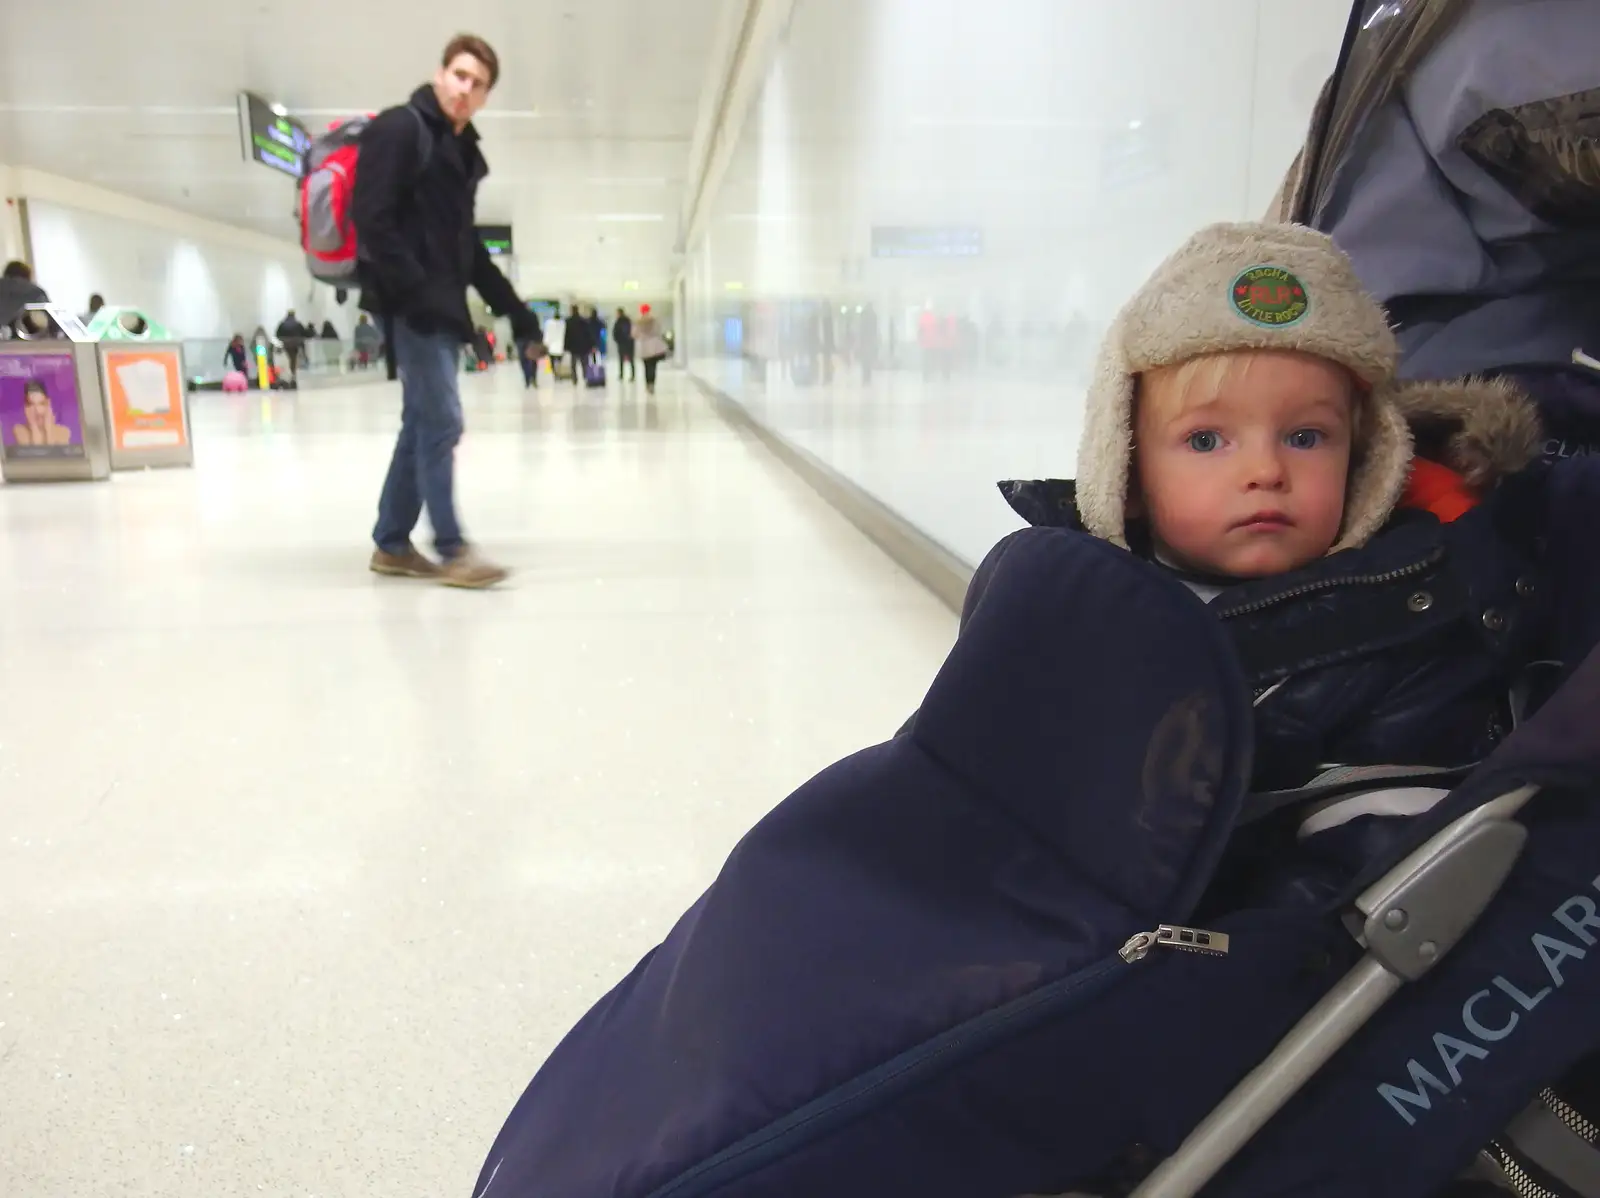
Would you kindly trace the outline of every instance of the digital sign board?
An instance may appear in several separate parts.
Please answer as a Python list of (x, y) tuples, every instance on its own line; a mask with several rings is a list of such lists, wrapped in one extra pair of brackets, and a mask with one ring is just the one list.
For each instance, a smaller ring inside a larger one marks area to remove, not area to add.
[(303, 171), (304, 162), (312, 139), (304, 125), (290, 117), (259, 96), (249, 92), (241, 92), (237, 100), (244, 157), (299, 179)]
[(478, 225), (475, 230), (478, 238), (493, 257), (511, 256), (514, 252), (512, 225)]
[(876, 258), (935, 258), (974, 257), (982, 255), (984, 242), (982, 230), (973, 226), (935, 227), (896, 226), (874, 226), (871, 231), (872, 256)]

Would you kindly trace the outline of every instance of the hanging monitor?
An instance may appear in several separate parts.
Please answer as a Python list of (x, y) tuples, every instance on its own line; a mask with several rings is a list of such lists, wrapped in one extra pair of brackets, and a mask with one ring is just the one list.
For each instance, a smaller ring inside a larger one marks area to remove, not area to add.
[(311, 136), (303, 124), (287, 115), (281, 106), (272, 104), (254, 93), (241, 92), (237, 100), (244, 157), (297, 178), (302, 174), (304, 161), (310, 146)]
[(508, 257), (514, 254), (514, 246), (511, 224), (501, 225), (476, 225), (476, 235), (493, 257)]
[(871, 250), (873, 258), (932, 258), (975, 257), (983, 255), (984, 239), (982, 229), (972, 226), (873, 226), (871, 230)]

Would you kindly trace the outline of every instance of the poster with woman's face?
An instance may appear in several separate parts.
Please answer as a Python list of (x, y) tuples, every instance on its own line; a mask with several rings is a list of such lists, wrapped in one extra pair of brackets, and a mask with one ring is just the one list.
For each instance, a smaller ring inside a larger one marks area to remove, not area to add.
[(24, 354), (0, 356), (0, 439), (6, 458), (79, 457), (84, 455), (74, 360), (70, 354)]

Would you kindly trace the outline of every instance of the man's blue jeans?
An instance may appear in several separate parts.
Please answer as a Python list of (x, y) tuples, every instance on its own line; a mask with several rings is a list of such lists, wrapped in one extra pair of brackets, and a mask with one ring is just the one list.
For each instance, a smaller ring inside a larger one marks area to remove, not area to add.
[(434, 533), (436, 551), (445, 559), (456, 555), (465, 545), (454, 503), (454, 452), (464, 427), (459, 391), (461, 340), (450, 334), (421, 334), (397, 317), (393, 329), (393, 348), (403, 396), (402, 424), (380, 500), (378, 520), (372, 536), (380, 549), (389, 553), (404, 553), (425, 504)]

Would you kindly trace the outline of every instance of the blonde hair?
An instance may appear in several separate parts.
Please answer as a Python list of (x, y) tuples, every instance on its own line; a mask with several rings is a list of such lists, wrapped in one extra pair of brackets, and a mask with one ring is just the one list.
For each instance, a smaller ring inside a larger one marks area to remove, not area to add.
[[(1227, 385), (1244, 381), (1258, 361), (1265, 355), (1282, 351), (1259, 350), (1230, 350), (1199, 355), (1174, 365), (1152, 368), (1136, 377), (1135, 403), (1147, 397), (1143, 385), (1146, 375), (1160, 371), (1172, 380), (1172, 388), (1168, 393), (1184, 405), (1212, 402), (1218, 398)], [(1364, 421), (1366, 390), (1347, 368), (1341, 367), (1350, 382), (1352, 441), (1357, 445), (1361, 444)]]

